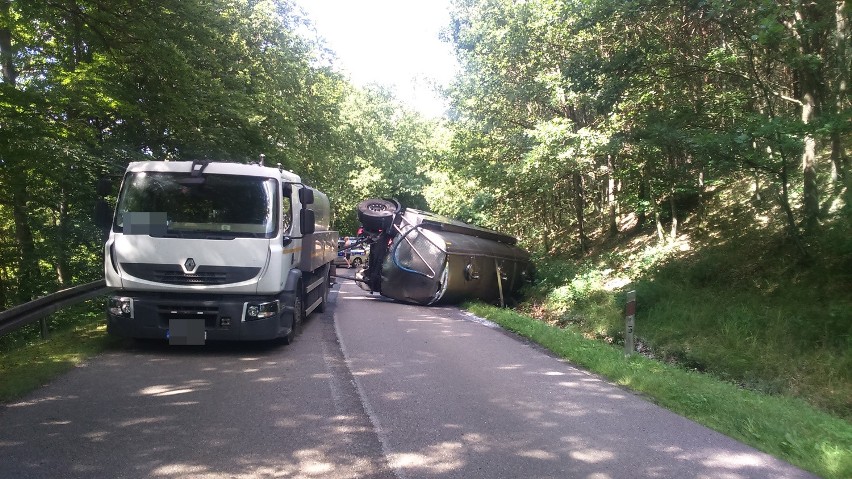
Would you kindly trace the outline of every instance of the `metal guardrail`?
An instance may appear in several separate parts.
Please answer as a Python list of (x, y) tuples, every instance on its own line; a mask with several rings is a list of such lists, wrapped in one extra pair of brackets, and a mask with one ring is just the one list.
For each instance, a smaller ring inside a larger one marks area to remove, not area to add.
[[(62, 290), (37, 299), (11, 308), (0, 313), (0, 336), (18, 328), (44, 318), (50, 314), (64, 308), (107, 293), (112, 289), (105, 285), (105, 280), (101, 279), (93, 282)], [(42, 321), (42, 337), (46, 337), (47, 333), (46, 322)]]

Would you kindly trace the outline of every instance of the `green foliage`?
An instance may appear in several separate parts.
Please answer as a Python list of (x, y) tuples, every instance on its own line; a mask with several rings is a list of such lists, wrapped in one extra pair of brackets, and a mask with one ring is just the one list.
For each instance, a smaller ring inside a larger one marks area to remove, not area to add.
[(611, 291), (611, 286), (617, 282), (618, 271), (610, 267), (608, 261), (595, 265), (589, 264), (579, 265), (571, 261), (540, 259), (535, 263), (539, 266), (536, 273), (537, 281), (529, 292), (530, 303), (521, 308), (552, 324), (564, 327), (574, 327), (588, 335), (611, 343), (623, 340), (623, 320), (620, 313), (621, 305), (619, 296)]
[[(616, 212), (637, 214), (641, 223), (649, 215), (683, 219), (667, 201), (676, 196), (705, 194), (708, 181), (721, 181), (747, 172), (769, 187), (784, 207), (777, 210), (802, 256), (809, 256), (801, 225), (814, 225), (812, 207), (798, 208), (799, 197), (816, 198), (827, 188), (800, 174), (803, 149), (813, 139), (831, 146), (834, 158), (846, 158), (851, 123), (842, 121), (852, 110), (844, 85), (849, 83), (848, 10), (833, 2), (788, 3), (723, 0), (684, 4), (654, 0), (625, 2), (610, 0), (556, 2), (541, 0), (522, 2), (461, 0), (454, 3), (449, 37), (464, 68), (450, 91), (456, 122), (453, 149), (466, 160), (454, 166), (498, 194), (490, 215), (495, 226), (519, 235), (531, 248), (544, 252), (587, 250), (585, 237), (597, 228), (614, 230)], [(814, 100), (814, 115), (803, 116), (804, 104)], [(833, 167), (845, 171), (849, 164), (835, 160)], [(673, 223), (669, 239), (676, 240), (677, 232)]]
[(380, 88), (370, 88), (363, 90), (349, 88), (342, 99), (341, 114), (335, 132), (340, 141), (339, 159), (333, 164), (334, 172), (329, 178), (327, 189), (333, 200), (336, 213), (335, 226), (342, 232), (354, 234), (358, 224), (354, 208), (361, 200), (371, 197), (397, 198), (402, 204), (410, 207), (429, 209), (424, 192), (429, 181), (427, 176), (430, 168), (437, 160), (434, 136), (441, 133), (440, 127), (405, 108), (390, 92)]
[(242, 0), (131, 2), (127, 1), (11, 2), (0, 3), (0, 30), (12, 40), (0, 46), (4, 68), (0, 84), (0, 290), (0, 309), (67, 286), (100, 277), (101, 234), (91, 222), (97, 177), (109, 177), (117, 186), (127, 161), (207, 159), (244, 162), (257, 161), (262, 153), (268, 165), (281, 164), (330, 194), (337, 214), (336, 226), (349, 234), (355, 233), (354, 204), (368, 196), (398, 197), (411, 206), (427, 208), (423, 192), (428, 168), (435, 162), (434, 125), (402, 107), (392, 94), (380, 89), (358, 90), (318, 60), (320, 46), (307, 41), (297, 33), (302, 23), (289, 0)]
[[(4, 73), (0, 87), (0, 213), (5, 242), (0, 277), (0, 308), (70, 285), (99, 277), (100, 233), (91, 223), (96, 179), (103, 175), (117, 180), (128, 159), (228, 158), (244, 161), (268, 150), (272, 158), (286, 160), (278, 151), (278, 143), (295, 144), (296, 132), (307, 131), (304, 121), (312, 118), (282, 107), (286, 105), (318, 106), (305, 111), (323, 111), (322, 102), (305, 87), (325, 74), (311, 67), (307, 48), (291, 31), (289, 8), (285, 3), (236, 1), (196, 2), (174, 1), (147, 3), (118, 1), (107, 4), (82, 0), (67, 5), (47, 2), (3, 2), (3, 21), (0, 27), (12, 40), (3, 46)], [(293, 75), (282, 75), (284, 67)]]

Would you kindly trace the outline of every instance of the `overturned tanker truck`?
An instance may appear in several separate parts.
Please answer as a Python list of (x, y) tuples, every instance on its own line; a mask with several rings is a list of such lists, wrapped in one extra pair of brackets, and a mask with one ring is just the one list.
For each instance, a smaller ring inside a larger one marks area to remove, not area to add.
[(467, 299), (478, 299), (505, 304), (506, 299), (516, 294), (521, 286), (532, 279), (532, 267), (529, 254), (517, 246), (517, 239), (505, 234), (457, 221), (428, 212), (402, 207), (396, 200), (368, 199), (358, 204), (358, 217), (370, 247), (368, 266), (357, 275), (363, 289), (400, 301), (425, 305), (454, 303)]

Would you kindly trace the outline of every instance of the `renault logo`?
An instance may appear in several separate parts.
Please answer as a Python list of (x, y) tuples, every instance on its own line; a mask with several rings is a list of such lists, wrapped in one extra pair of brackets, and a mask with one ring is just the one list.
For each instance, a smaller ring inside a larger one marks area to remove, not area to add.
[(192, 273), (196, 270), (197, 265), (193, 258), (189, 258), (184, 262), (183, 267), (185, 273)]

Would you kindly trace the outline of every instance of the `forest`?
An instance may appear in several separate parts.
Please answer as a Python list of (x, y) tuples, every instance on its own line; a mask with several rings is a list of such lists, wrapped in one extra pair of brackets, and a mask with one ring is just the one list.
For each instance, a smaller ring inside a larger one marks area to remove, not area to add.
[[(92, 219), (98, 178), (107, 177), (117, 187), (128, 161), (202, 159), (280, 164), (330, 194), (341, 233), (356, 232), (355, 204), (366, 197), (384, 197), (515, 235), (537, 260), (542, 278), (520, 309), (555, 324), (584, 326), (588, 333), (616, 343), (620, 287), (634, 281), (646, 314), (683, 322), (684, 312), (659, 310), (673, 296), (685, 303), (723, 301), (742, 294), (761, 312), (741, 336), (764, 342), (768, 334), (792, 339), (774, 346), (829, 355), (806, 367), (832, 384), (808, 385), (795, 369), (758, 371), (730, 364), (718, 370), (746, 386), (798, 394), (839, 415), (852, 418), (852, 330), (852, 175), (848, 150), (852, 134), (852, 99), (849, 88), (852, 65), (852, 8), (847, 1), (705, 0), (455, 0), (443, 37), (455, 50), (462, 71), (444, 92), (451, 106), (443, 119), (423, 118), (381, 86), (355, 87), (336, 66), (334, 54), (310, 34), (310, 21), (292, 0), (0, 0), (0, 310), (102, 276), (102, 238)], [(676, 346), (659, 330), (652, 345), (660, 355), (710, 372), (725, 360), (708, 348)], [(717, 331), (727, 312), (708, 311), (706, 331)], [(747, 363), (767, 353), (758, 349), (736, 360)], [(767, 310), (765, 303), (786, 302), (790, 309)], [(594, 308), (605, 310), (602, 323), (590, 321)], [(782, 316), (787, 319), (768, 333), (766, 324)], [(793, 376), (794, 381), (772, 382), (778, 374)]]

